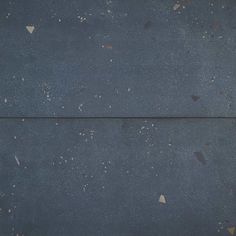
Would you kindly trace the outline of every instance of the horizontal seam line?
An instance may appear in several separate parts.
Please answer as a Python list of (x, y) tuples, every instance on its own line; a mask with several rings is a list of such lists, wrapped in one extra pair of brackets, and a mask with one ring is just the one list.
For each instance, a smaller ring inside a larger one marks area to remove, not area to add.
[(168, 119), (236, 119), (236, 116), (229, 117), (219, 116), (210, 117), (204, 116), (192, 116), (194, 117), (188, 116), (182, 116), (184, 117), (176, 116), (178, 117), (165, 116), (161, 117), (157, 116), (150, 116), (144, 117), (140, 116), (122, 117), (116, 116), (112, 117), (106, 116), (82, 117), (78, 117), (70, 116), (72, 117), (66, 116), (55, 116), (55, 117), (39, 116), (0, 116), (0, 120), (7, 119), (11, 120), (14, 119), (18, 120), (19, 119), (44, 119), (59, 120), (57, 119), (71, 120), (82, 119), (80, 120), (93, 119), (157, 119), (161, 120)]

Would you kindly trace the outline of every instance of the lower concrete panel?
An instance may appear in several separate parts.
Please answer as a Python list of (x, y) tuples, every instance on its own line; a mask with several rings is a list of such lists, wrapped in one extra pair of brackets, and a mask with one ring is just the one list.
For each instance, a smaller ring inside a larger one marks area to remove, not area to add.
[(0, 236), (12, 235), (23, 236), (91, 236), (95, 235), (108, 236), (167, 236), (171, 235), (194, 236), (229, 235), (236, 223), (236, 158), (235, 154), (236, 120), (232, 119), (87, 119), (27, 119), (23, 120), (17, 119), (7, 120), (1, 119), (0, 124)]

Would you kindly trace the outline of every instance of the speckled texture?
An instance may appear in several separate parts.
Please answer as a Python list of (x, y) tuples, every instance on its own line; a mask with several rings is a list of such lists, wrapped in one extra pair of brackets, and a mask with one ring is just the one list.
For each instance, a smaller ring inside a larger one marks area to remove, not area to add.
[(0, 0), (0, 236), (217, 236), (236, 235), (236, 86), (236, 0), (230, 0), (30, 0)]
[[(36, 0), (32, 1), (22, 0), (18, 1), (0, 0), (0, 116), (94, 116), (133, 117), (166, 116), (236, 116), (236, 95), (235, 91), (236, 81), (236, 42), (236, 2), (232, 0), (200, 0), (196, 1), (190, 0), (175, 1), (169, 0), (148, 0), (144, 1), (130, 0), (123, 1), (115, 0), (56, 0)], [(32, 35), (27, 31), (26, 26), (35, 26)]]
[[(161, 120), (152, 119), (146, 120), (129, 119), (125, 120), (116, 119), (56, 120), (0, 120), (0, 153), (1, 157), (0, 168), (0, 236), (12, 235), (27, 236), (89, 236), (93, 235), (104, 236), (152, 236), (156, 235), (169, 236), (221, 236), (228, 235), (227, 228), (236, 225), (236, 187), (235, 183), (236, 175), (235, 141), (236, 127), (236, 120), (199, 119)], [(198, 160), (196, 151), (204, 158), (205, 164)], [(160, 194), (165, 197), (166, 204), (159, 202)]]

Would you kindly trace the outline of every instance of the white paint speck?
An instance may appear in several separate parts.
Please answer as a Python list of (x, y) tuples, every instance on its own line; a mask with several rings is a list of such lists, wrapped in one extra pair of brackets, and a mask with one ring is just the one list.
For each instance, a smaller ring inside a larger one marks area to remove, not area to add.
[(166, 200), (165, 196), (161, 194), (159, 198), (159, 202), (163, 204), (166, 204)]
[(176, 3), (173, 7), (174, 12), (175, 11), (178, 10), (181, 5), (178, 3)]
[(11, 14), (12, 13), (7, 13), (6, 19), (8, 19)]
[(79, 111), (82, 112), (83, 111), (82, 108), (84, 104), (80, 104), (78, 107)]
[(27, 31), (31, 34), (34, 32), (35, 28), (33, 25), (29, 25), (27, 26), (26, 27)]
[(15, 154), (15, 159), (18, 166), (20, 166), (20, 162), (17, 156)]

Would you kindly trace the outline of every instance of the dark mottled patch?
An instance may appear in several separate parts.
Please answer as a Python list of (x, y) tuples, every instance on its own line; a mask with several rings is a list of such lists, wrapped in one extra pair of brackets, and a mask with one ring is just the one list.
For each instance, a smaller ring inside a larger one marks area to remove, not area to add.
[(156, 42), (157, 41), (156, 37), (152, 36), (151, 38), (153, 42)]
[(206, 160), (203, 154), (201, 153), (203, 152), (194, 152), (195, 155), (198, 161), (202, 163), (204, 165), (206, 165)]
[(217, 31), (218, 30), (221, 28), (220, 22), (218, 21), (214, 21), (212, 25), (213, 30)]
[(194, 102), (195, 102), (200, 99), (200, 96), (192, 95), (191, 97)]
[(152, 27), (152, 22), (151, 21), (147, 21), (144, 25), (144, 29), (148, 30), (149, 29)]

